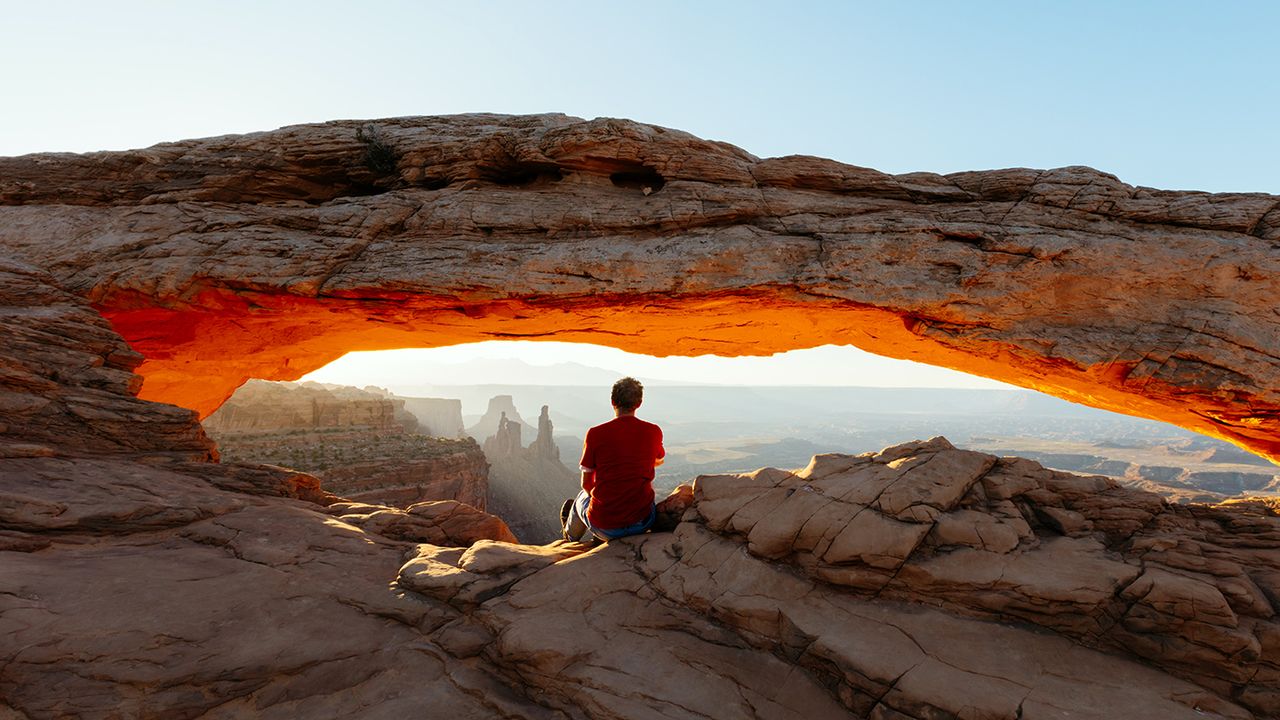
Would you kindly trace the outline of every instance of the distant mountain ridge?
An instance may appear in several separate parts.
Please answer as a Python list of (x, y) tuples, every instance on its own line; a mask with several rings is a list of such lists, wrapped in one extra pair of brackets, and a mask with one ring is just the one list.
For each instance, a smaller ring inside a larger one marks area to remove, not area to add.
[[(871, 412), (898, 415), (927, 414), (933, 415), (1018, 414), (1071, 417), (1103, 416), (1109, 413), (1025, 390), (976, 389), (894, 388), (841, 386), (800, 386), (664, 385), (643, 380), (647, 389), (640, 415), (709, 423), (731, 419), (772, 418), (811, 419), (819, 406), (832, 417)], [(541, 384), (513, 382), (504, 384), (395, 386), (392, 391), (398, 396), (420, 395), (461, 399), (464, 416), (476, 418), (487, 408), (490, 398), (501, 395), (512, 396), (515, 406), (531, 412), (543, 404), (550, 404), (556, 426), (575, 433), (613, 417), (609, 399), (610, 383)]]
[[(519, 385), (601, 385), (608, 386), (629, 373), (612, 369), (590, 366), (571, 361), (555, 363), (550, 365), (537, 365), (513, 358), (478, 358), (467, 362), (451, 363), (426, 363), (421, 366), (422, 377), (432, 386), (469, 386), (493, 384), (495, 379), (503, 379), (507, 383)], [(643, 383), (653, 385), (688, 385), (692, 383), (656, 378), (638, 377)]]

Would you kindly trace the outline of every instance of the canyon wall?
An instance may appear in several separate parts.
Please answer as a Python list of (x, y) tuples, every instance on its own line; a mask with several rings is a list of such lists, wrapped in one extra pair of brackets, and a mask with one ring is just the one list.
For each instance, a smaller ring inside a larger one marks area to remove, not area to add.
[(376, 387), (363, 390), (347, 386), (250, 381), (203, 423), (226, 460), (269, 464), (301, 470), (318, 477), (324, 490), (349, 500), (405, 507), (420, 501), (453, 500), (484, 510), (488, 494), (488, 465), (478, 444), (469, 438), (437, 438), (421, 434), (418, 419), (404, 409), (405, 402)]
[(405, 410), (413, 414), (420, 424), (419, 431), (432, 437), (461, 438), (467, 436), (464, 426), (461, 401), (456, 399), (403, 397)]
[(481, 510), (487, 510), (490, 483), (488, 462), (479, 447), (472, 441), (458, 441), (454, 447), (425, 458), (409, 458), (348, 463), (317, 473), (325, 489), (344, 498), (356, 501), (404, 508), (418, 502), (437, 500), (454, 500)]
[(401, 425), (396, 401), (350, 387), (324, 386), (314, 383), (298, 385), (251, 380), (244, 385), (215, 412), (203, 420), (207, 431), (214, 432), (278, 432), (290, 430), (361, 427), (379, 430), (389, 430)]
[(893, 175), (813, 157), (758, 158), (740, 149), (665, 128), (622, 120), (540, 116), (463, 115), (320, 123), (267, 132), (164, 144), (138, 151), (0, 159), (0, 223), (7, 251), (52, 273), (68, 289), (90, 300), (144, 358), (142, 395), (211, 413), (248, 377), (292, 379), (349, 351), (516, 338), (593, 342), (649, 354), (767, 353), (826, 344), (843, 344), (983, 375), (1098, 407), (1168, 421), (1280, 459), (1280, 310), (1280, 198), (1266, 194), (1175, 192), (1129, 186), (1112, 175), (1081, 167)]
[(1256, 468), (1261, 472), (1252, 472), (1238, 469), (1243, 465), (1235, 465), (1219, 470), (1194, 470), (1172, 465), (1146, 465), (1085, 454), (998, 450), (988, 450), (997, 455), (1018, 455), (1041, 463), (1049, 468), (1083, 473), (1104, 475), (1120, 480), (1128, 481), (1135, 486), (1177, 501), (1218, 502), (1234, 497), (1245, 497), (1261, 494), (1275, 494), (1280, 488), (1280, 475), (1261, 466)]

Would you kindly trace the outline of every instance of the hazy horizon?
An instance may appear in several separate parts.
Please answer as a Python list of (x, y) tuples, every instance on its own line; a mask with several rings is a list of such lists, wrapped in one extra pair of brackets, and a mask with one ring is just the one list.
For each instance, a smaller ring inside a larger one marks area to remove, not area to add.
[[(669, 459), (657, 475), (663, 492), (702, 473), (749, 472), (760, 467), (800, 468), (814, 455), (829, 452), (856, 454), (941, 434), (957, 446), (995, 454), (1024, 456), (1064, 470), (1113, 475), (1122, 479), (1140, 465), (1154, 467), (1146, 472), (1166, 472), (1175, 467), (1211, 483), (1234, 472), (1254, 485), (1274, 479), (1279, 468), (1261, 458), (1177, 426), (1092, 408), (1026, 389), (793, 386), (667, 385), (649, 385), (639, 415), (663, 428)], [(611, 418), (607, 384), (531, 385), (513, 379), (501, 384), (459, 385), (417, 385), (385, 388), (398, 397), (452, 398), (461, 402), (461, 421), (478, 442), (486, 439), (473, 433), (496, 395), (511, 396), (508, 416), (526, 423), (522, 444), (532, 443), (540, 407), (548, 406), (561, 459), (573, 467), (587, 429)]]
[(1016, 386), (943, 368), (871, 354), (851, 346), (824, 346), (766, 356), (724, 357), (711, 355), (661, 358), (595, 345), (549, 341), (489, 341), (436, 348), (353, 352), (299, 379), (359, 386), (402, 387), (419, 385), (456, 386), (519, 384), (524, 385), (610, 385), (618, 378), (629, 375), (655, 385), (763, 386), (776, 387), (864, 387), (1012, 389)]

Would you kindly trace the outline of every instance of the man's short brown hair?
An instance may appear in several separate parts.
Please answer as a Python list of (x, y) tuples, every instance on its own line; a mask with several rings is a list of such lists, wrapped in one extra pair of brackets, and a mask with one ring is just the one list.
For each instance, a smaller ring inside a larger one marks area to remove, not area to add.
[(613, 406), (624, 411), (633, 411), (641, 404), (643, 397), (643, 385), (637, 380), (630, 377), (625, 377), (615, 382), (612, 387), (611, 400)]

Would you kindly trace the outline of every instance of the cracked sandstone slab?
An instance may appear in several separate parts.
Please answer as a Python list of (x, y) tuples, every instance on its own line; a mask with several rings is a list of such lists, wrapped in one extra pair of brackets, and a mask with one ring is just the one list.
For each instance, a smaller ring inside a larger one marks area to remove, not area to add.
[[(540, 689), (595, 717), (837, 717), (849, 712), (858, 717), (1191, 717), (1265, 717), (1277, 711), (1278, 626), (1273, 619), (1280, 521), (1273, 510), (1233, 517), (1219, 509), (1175, 507), (1105, 480), (1049, 471), (1022, 459), (981, 457), (937, 438), (859, 456), (821, 455), (800, 473), (765, 469), (745, 476), (699, 476), (691, 491), (676, 492), (688, 509), (674, 533), (632, 538), (593, 550), (485, 545), (495, 559), (486, 568), (463, 560), (469, 551), (425, 548), (401, 570), (401, 583), (467, 613), (465, 656), (485, 658), (517, 682)], [(894, 553), (885, 553), (885, 532), (849, 535), (863, 516), (920, 528)], [(731, 649), (759, 672), (745, 677), (687, 650), (691, 643)], [(1072, 508), (1095, 529), (1074, 538), (1041, 520), (1041, 507)], [(714, 676), (707, 693), (653, 690), (665, 679), (697, 672)], [(934, 512), (901, 522), (884, 517), (902, 504), (881, 502), (886, 497), (931, 499)], [(813, 705), (811, 688), (799, 696), (779, 694), (778, 687), (824, 686), (838, 706)], [(814, 539), (846, 537), (850, 550), (832, 557)], [(608, 648), (647, 648), (644, 663), (631, 663)], [(1007, 527), (1012, 542), (990, 543), (992, 527)], [(1251, 527), (1242, 537), (1213, 524), (1224, 521)], [(1257, 596), (1240, 591), (1256, 580), (1268, 588)], [(1205, 574), (1205, 556), (1216, 557), (1216, 576)], [(1147, 510), (1115, 516), (1116, 506)], [(716, 714), (702, 704), (710, 696), (721, 709)], [(1165, 673), (1124, 658), (1143, 658)]]

